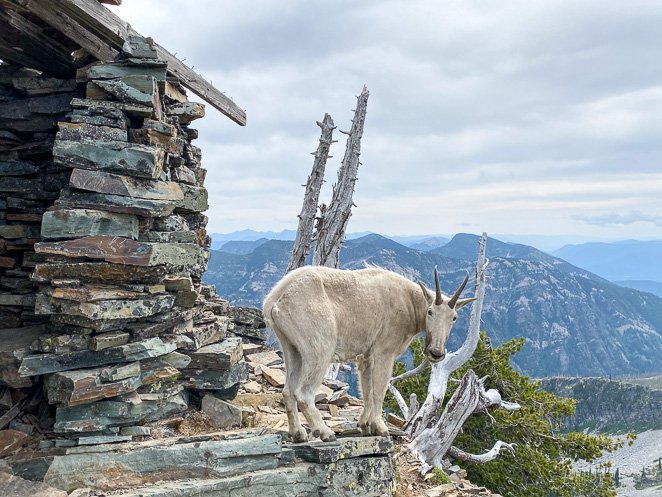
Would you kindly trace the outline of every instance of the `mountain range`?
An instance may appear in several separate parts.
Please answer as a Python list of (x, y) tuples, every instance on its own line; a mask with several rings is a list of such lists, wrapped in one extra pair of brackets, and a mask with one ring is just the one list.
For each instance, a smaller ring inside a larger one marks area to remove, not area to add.
[(646, 280), (662, 282), (662, 265), (659, 261), (662, 257), (662, 240), (644, 241), (630, 240), (611, 243), (587, 243), (575, 245), (567, 245), (551, 253), (555, 256), (600, 275), (611, 281)]
[[(527, 245), (506, 243), (490, 238), (486, 254), (490, 260), (487, 272), (487, 289), (483, 317), (484, 329), (496, 344), (521, 336), (525, 337), (525, 346), (514, 359), (515, 365), (528, 374), (539, 377), (551, 375), (614, 375), (656, 372), (662, 369), (662, 299), (652, 294), (622, 287), (575, 265)], [(423, 252), (376, 234), (369, 235), (346, 241), (341, 253), (341, 267), (355, 269), (371, 264), (395, 271), (413, 280), (419, 279), (432, 287), (432, 272), (435, 265), (439, 267), (444, 292), (452, 293), (468, 270), (473, 272), (478, 245), (478, 236), (459, 233), (446, 244)], [(289, 260), (292, 241), (268, 240), (261, 243), (249, 253), (212, 252), (205, 281), (216, 285), (218, 293), (239, 305), (259, 306), (268, 292), (282, 276)], [(463, 311), (449, 342), (449, 351), (459, 345), (464, 338), (469, 312)]]

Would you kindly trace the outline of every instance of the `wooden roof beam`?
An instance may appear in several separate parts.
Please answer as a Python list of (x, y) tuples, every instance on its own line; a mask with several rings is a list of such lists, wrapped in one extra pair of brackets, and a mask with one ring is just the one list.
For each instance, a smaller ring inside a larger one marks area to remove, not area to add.
[[(23, 17), (18, 12), (11, 10), (0, 10), (0, 22), (2, 26), (0, 30), (0, 39), (5, 43), (3, 52), (13, 50), (22, 54), (26, 65), (45, 72), (55, 76), (70, 78), (75, 74), (75, 68), (70, 50), (45, 35), (40, 27)], [(16, 60), (21, 58), (17, 53), (15, 57), (4, 57), (8, 60), (12, 58)]]
[[(115, 50), (121, 50), (125, 40), (132, 34), (140, 35), (127, 23), (96, 0), (33, 0), (43, 5), (53, 5), (58, 6), (89, 31), (93, 33)], [(168, 62), (168, 72), (175, 77), (187, 88), (225, 115), (242, 126), (246, 124), (246, 112), (201, 76), (195, 72), (163, 47), (155, 43), (159, 58)]]
[(54, 8), (51, 2), (41, 0), (13, 0), (38, 17), (47, 24), (54, 27), (65, 36), (99, 60), (114, 60), (117, 56), (119, 52), (90, 31), (84, 28), (76, 21), (60, 9)]

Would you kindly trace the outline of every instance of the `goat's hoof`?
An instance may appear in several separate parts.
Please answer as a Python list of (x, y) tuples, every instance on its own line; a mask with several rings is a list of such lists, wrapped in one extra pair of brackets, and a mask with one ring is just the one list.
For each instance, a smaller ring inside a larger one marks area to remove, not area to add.
[(379, 429), (376, 432), (376, 436), (385, 437), (389, 437), (390, 435), (389, 431), (387, 428), (383, 430)]
[(336, 438), (335, 433), (331, 432), (330, 434), (324, 434), (320, 437), (323, 442), (332, 442), (336, 441)]
[(320, 438), (324, 442), (336, 441), (335, 433), (331, 429), (325, 428), (327, 429), (314, 429), (311, 434), (313, 438)]
[(389, 431), (387, 426), (386, 425), (383, 421), (379, 420), (380, 421), (374, 422), (371, 425), (371, 432), (376, 436), (384, 437), (388, 437), (389, 435)]
[(300, 429), (294, 432), (295, 433), (290, 433), (290, 437), (294, 443), (304, 443), (308, 441), (308, 436), (305, 430), (306, 429), (301, 428)]

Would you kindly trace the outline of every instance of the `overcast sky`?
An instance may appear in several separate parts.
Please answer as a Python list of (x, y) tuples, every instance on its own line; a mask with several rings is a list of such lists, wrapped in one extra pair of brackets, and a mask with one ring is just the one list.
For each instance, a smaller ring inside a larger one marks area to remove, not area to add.
[[(476, 232), (591, 236), (596, 239), (662, 238), (662, 3), (645, 0), (553, 1), (429, 1), (195, 0), (127, 0), (114, 10), (142, 34), (153, 38), (194, 68), (248, 112), (248, 126), (240, 127), (207, 105), (207, 117), (197, 122), (210, 195), (209, 232), (227, 232), (247, 228), (269, 231), (295, 227), (319, 132), (315, 123), (328, 111), (340, 129), (348, 130), (356, 97), (365, 83), (370, 91), (354, 210), (348, 230), (398, 234)], [(329, 189), (344, 151), (344, 135), (338, 134), (327, 169)]]

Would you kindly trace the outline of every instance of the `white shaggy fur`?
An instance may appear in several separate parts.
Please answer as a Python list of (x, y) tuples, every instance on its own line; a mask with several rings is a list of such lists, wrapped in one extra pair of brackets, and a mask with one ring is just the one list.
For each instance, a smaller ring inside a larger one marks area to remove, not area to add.
[(266, 323), (274, 330), (282, 346), (286, 369), (286, 382), (283, 395), (288, 417), (290, 437), (296, 442), (307, 441), (307, 433), (300, 423), (297, 405), (307, 419), (313, 436), (326, 441), (335, 439), (334, 434), (324, 423), (314, 403), (314, 397), (331, 362), (357, 362), (365, 408), (358, 422), (364, 434), (387, 436), (388, 430), (382, 418), (383, 400), (396, 358), (405, 351), (412, 339), (421, 331), (428, 331), (426, 354), (434, 363), (445, 356), (445, 344), (459, 308), (474, 299), (455, 300), (454, 308), (449, 307), (449, 298), (441, 294), (437, 286), (436, 293), (397, 274), (383, 269), (373, 268), (351, 271), (318, 266), (306, 266), (288, 273), (266, 297), (263, 308)]

